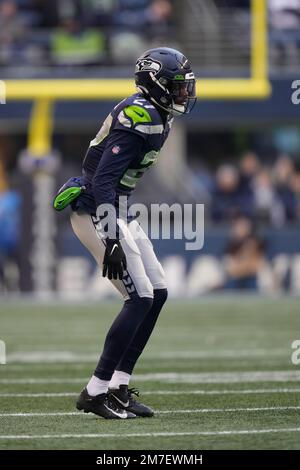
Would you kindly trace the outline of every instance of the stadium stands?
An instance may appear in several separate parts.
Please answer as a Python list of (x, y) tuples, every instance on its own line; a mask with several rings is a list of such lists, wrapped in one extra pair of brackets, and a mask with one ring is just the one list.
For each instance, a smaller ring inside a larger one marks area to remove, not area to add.
[[(195, 66), (199, 67), (202, 75), (247, 75), (250, 57), (250, 33), (251, 19), (249, 11), (250, 0), (231, 1), (215, 0), (188, 0), (184, 3), (176, 0), (43, 0), (0, 0), (0, 63), (2, 67), (2, 74), (12, 77), (27, 74), (38, 76), (42, 73), (49, 75), (51, 66), (51, 73), (62, 75), (61, 65), (92, 65), (97, 68), (97, 72), (101, 74), (101, 65), (119, 66), (130, 65), (134, 57), (146, 48), (165, 43), (183, 47)], [(299, 62), (300, 36), (299, 18), (300, 0), (269, 0), (270, 54), (270, 67), (274, 72), (280, 69), (296, 70)], [(76, 75), (82, 73), (79, 67), (71, 72)], [(71, 74), (66, 66), (65, 74)]]

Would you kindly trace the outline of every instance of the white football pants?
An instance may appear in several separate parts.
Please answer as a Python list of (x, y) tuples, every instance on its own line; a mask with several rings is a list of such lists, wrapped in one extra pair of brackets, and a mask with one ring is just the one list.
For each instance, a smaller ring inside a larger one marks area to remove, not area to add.
[[(131, 296), (148, 297), (153, 298), (153, 289), (166, 289), (166, 285), (164, 272), (154, 252), (152, 244), (147, 236), (138, 223), (134, 220), (127, 224), (122, 220), (118, 218), (118, 223), (125, 236), (121, 241), (121, 244), (126, 257), (127, 265), (127, 269), (122, 280), (110, 280), (123, 296), (124, 300), (128, 300)], [(71, 224), (74, 232), (83, 245), (87, 248), (95, 259), (101, 270), (105, 251), (105, 245), (100, 233), (99, 221), (92, 216), (86, 213), (82, 213), (72, 212), (71, 219)]]

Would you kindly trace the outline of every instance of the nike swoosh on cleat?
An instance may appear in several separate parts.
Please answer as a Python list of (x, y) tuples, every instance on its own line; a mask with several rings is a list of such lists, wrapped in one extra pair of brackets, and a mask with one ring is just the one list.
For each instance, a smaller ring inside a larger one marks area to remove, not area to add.
[(125, 419), (127, 417), (127, 413), (126, 412), (122, 413), (118, 413), (110, 408), (104, 404), (105, 408), (115, 415), (121, 418), (121, 419)]
[(127, 407), (129, 406), (129, 400), (126, 402), (124, 402), (118, 398), (118, 397), (113, 394), (112, 395), (122, 406)]
[(118, 248), (118, 245), (116, 244), (115, 243), (111, 251), (110, 255), (112, 255), (114, 250), (116, 249), (114, 248)]

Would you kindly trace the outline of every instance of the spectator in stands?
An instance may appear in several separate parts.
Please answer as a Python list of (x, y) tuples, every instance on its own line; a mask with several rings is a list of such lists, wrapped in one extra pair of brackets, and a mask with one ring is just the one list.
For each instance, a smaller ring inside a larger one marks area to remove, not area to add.
[(88, 64), (91, 65), (101, 63), (105, 55), (105, 39), (101, 31), (90, 28), (84, 29), (78, 20), (72, 17), (67, 17), (62, 21), (61, 28), (56, 30), (53, 34), (51, 48), (53, 61), (57, 64), (72, 65)]
[(269, 0), (268, 4), (269, 8), (270, 33), (271, 51), (279, 63), (288, 63), (291, 65), (295, 65), (295, 61), (299, 61), (300, 49), (300, 0)]
[(282, 205), (274, 187), (272, 181), (271, 177), (270, 172), (267, 168), (262, 168), (254, 179), (253, 184), (254, 198), (255, 212), (255, 216), (256, 220), (266, 223), (271, 223), (274, 225), (279, 226), (283, 225), (284, 221), (284, 213)]
[(90, 0), (89, 21), (89, 25), (100, 26), (105, 27), (113, 25), (114, 19), (114, 14), (116, 10), (118, 4), (117, 0)]
[(284, 155), (280, 155), (276, 162), (275, 163), (273, 171), (275, 179), (276, 184), (287, 184), (290, 178), (293, 174), (295, 170), (294, 164), (290, 156), (285, 154)]
[(12, 0), (5, 0), (0, 3), (0, 63), (7, 63), (12, 60), (21, 59), (24, 48), (24, 40), (26, 36), (27, 30), (24, 18), (20, 14), (16, 2)]
[(253, 201), (253, 181), (255, 177), (258, 173), (260, 169), (260, 163), (257, 156), (254, 152), (248, 151), (241, 158), (239, 167), (240, 173), (240, 186), (245, 196), (249, 201)]
[(20, 230), (19, 224), (20, 212), (20, 198), (17, 192), (9, 189), (2, 159), (0, 158), (0, 290), (2, 289), (5, 282), (5, 266), (8, 260), (16, 258), (16, 251), (18, 246)]
[(224, 287), (228, 289), (238, 289), (257, 290), (257, 278), (265, 263), (265, 257), (264, 252), (265, 250), (264, 243), (255, 232), (253, 224), (250, 219), (243, 217), (239, 217), (233, 221), (231, 228), (231, 235), (226, 249), (225, 264), (225, 270), (226, 282)]
[(136, 31), (142, 31), (146, 27), (147, 23), (147, 9), (150, 4), (150, 0), (118, 0), (118, 6), (115, 13), (115, 24), (120, 27), (122, 27), (126, 30), (133, 28)]
[(154, 41), (158, 39), (164, 40), (168, 35), (171, 23), (172, 11), (172, 6), (169, 0), (155, 0), (151, 2), (151, 3), (147, 11), (148, 26), (151, 37)]
[(295, 209), (296, 214), (296, 218), (299, 222), (300, 220), (300, 172), (296, 172), (298, 173), (294, 173), (291, 178), (289, 183), (290, 185), (290, 187), (294, 195), (296, 203), (296, 211)]
[(253, 196), (252, 191), (248, 188), (243, 188), (240, 183), (240, 177), (236, 168), (231, 165), (221, 165), (217, 171), (216, 178), (216, 187), (212, 196), (212, 205), (211, 209), (212, 215), (212, 219), (217, 222), (223, 221), (227, 222), (239, 215), (246, 215), (250, 217), (253, 212)]
[(240, 172), (241, 184), (243, 187), (251, 189), (252, 182), (254, 177), (256, 176), (260, 169), (260, 164), (259, 160), (257, 156), (254, 152), (248, 151), (241, 157), (239, 168), (240, 166)]
[(297, 202), (296, 197), (292, 189), (291, 185), (291, 181), (295, 171), (293, 162), (291, 158), (287, 155), (282, 155), (277, 161), (275, 165), (273, 170), (276, 193), (282, 206), (285, 221), (294, 221), (297, 217)]

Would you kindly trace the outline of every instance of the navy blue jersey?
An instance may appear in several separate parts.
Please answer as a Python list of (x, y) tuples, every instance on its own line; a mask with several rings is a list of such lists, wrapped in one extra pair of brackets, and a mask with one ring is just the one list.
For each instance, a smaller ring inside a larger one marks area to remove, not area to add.
[(111, 204), (118, 208), (118, 196), (129, 196), (144, 173), (155, 162), (164, 143), (168, 136), (173, 119), (161, 113), (142, 94), (137, 93), (119, 103), (107, 117), (97, 135), (91, 142), (83, 162), (83, 173), (86, 191), (77, 199), (75, 209), (80, 208), (94, 215), (99, 204)]

